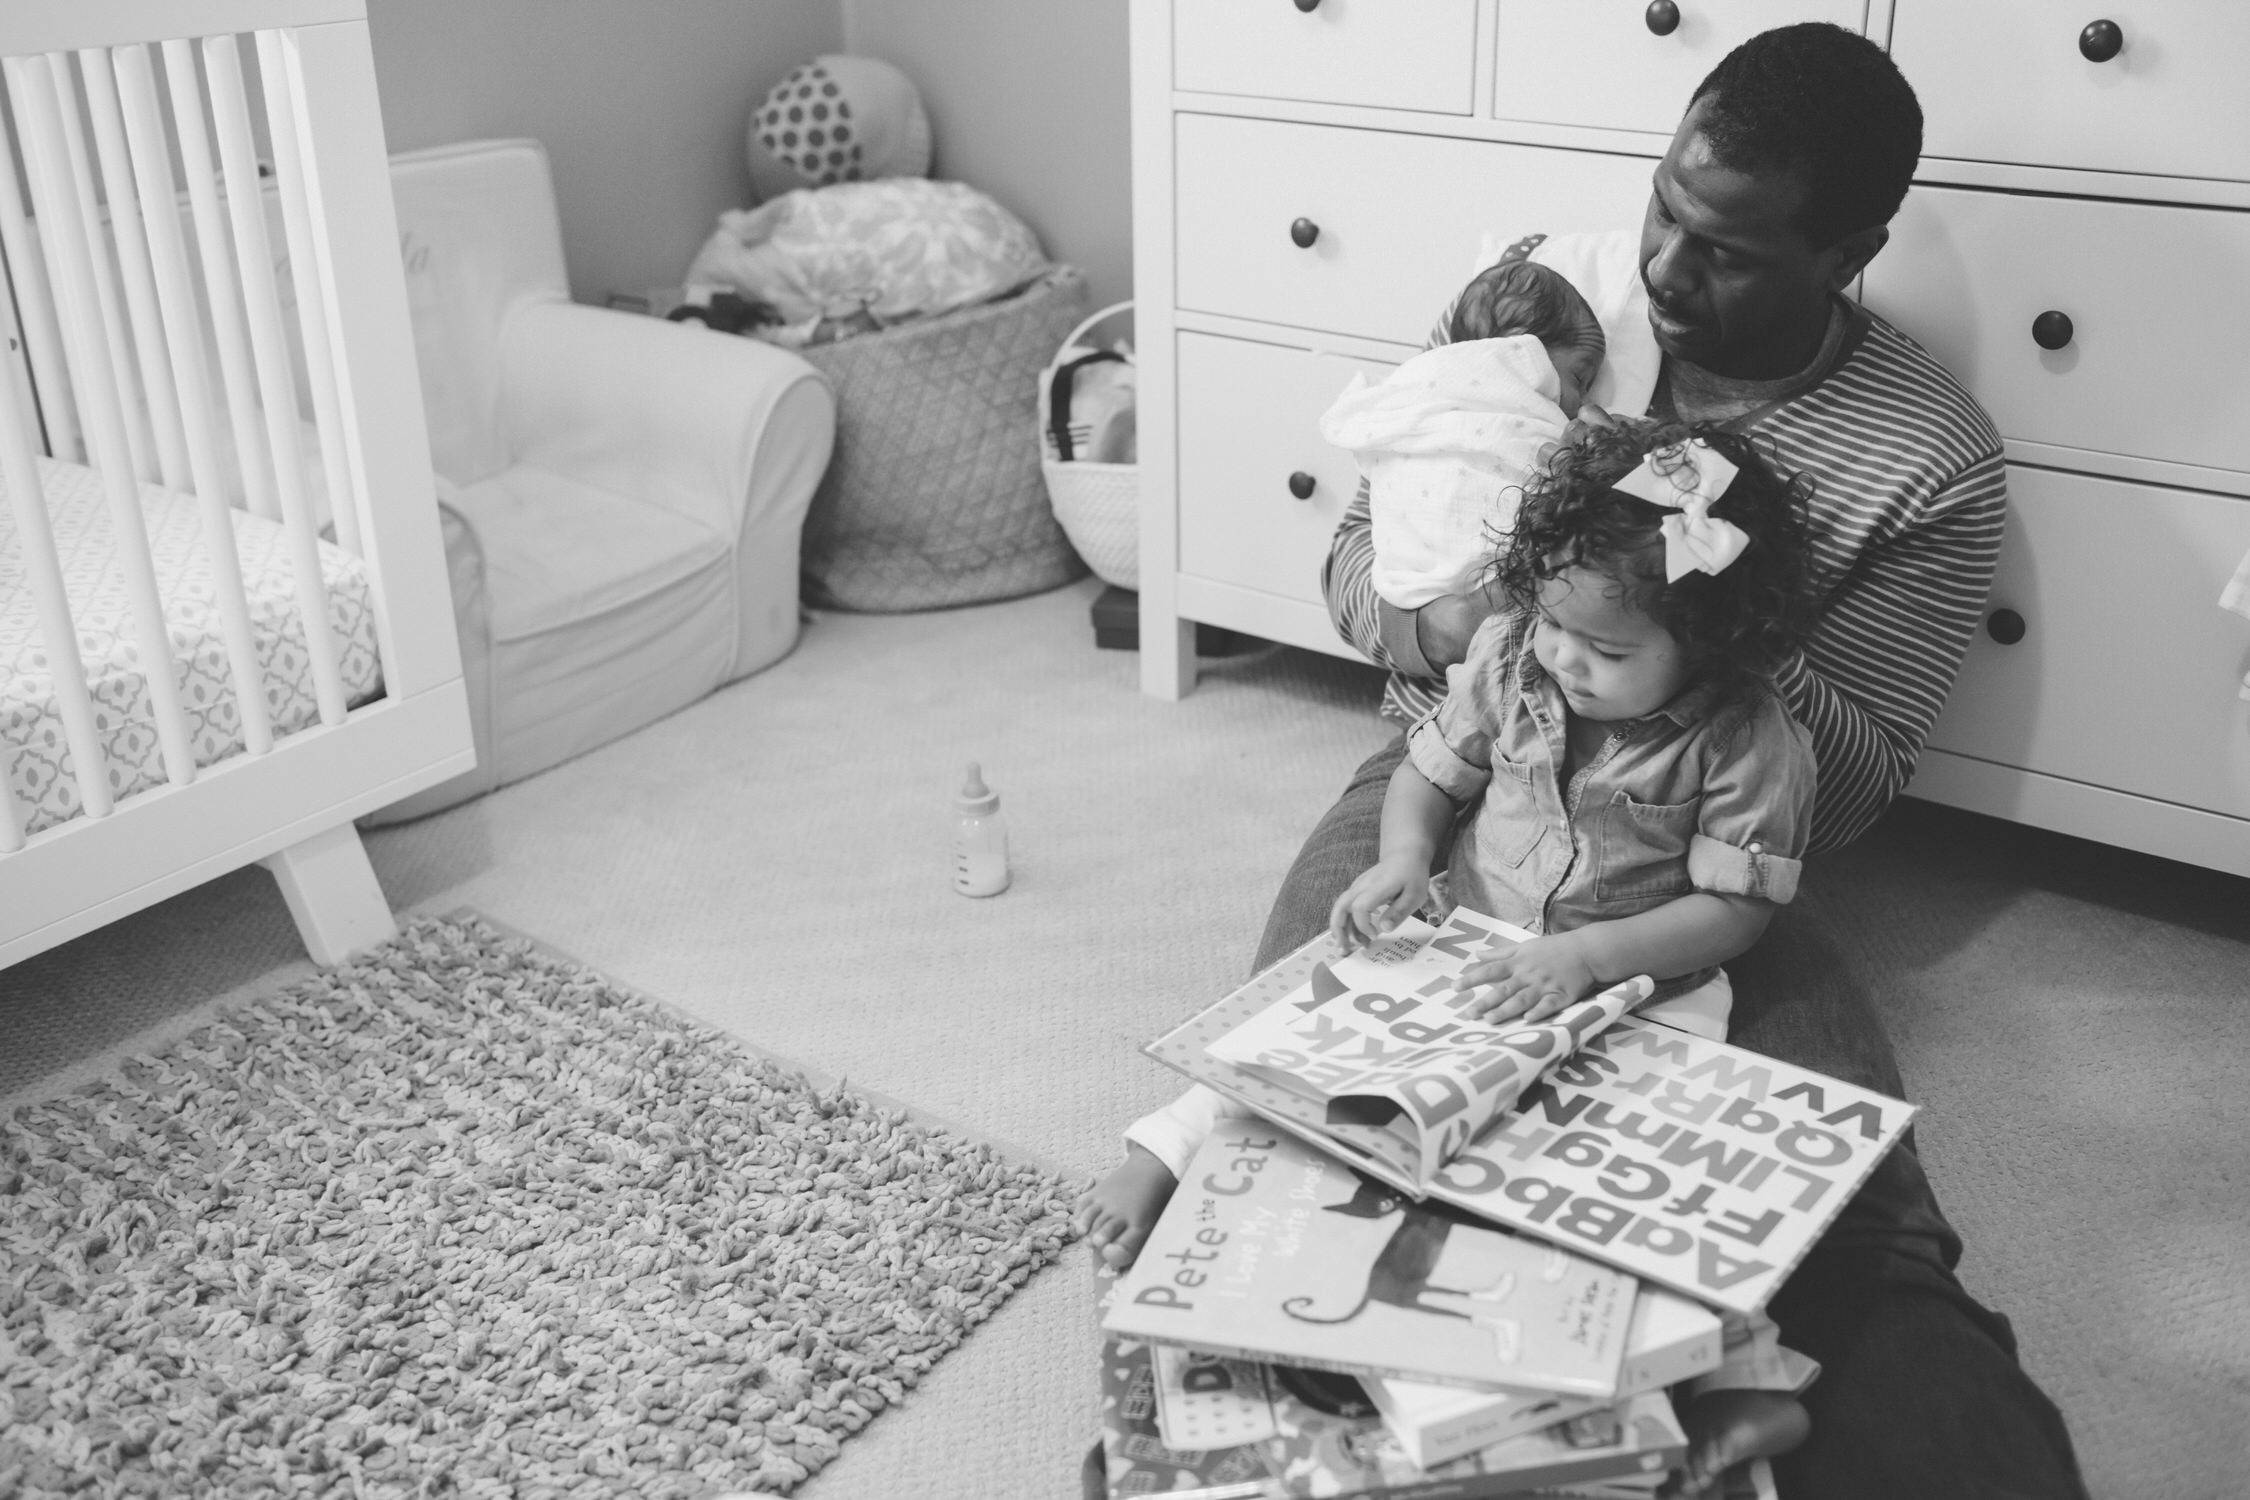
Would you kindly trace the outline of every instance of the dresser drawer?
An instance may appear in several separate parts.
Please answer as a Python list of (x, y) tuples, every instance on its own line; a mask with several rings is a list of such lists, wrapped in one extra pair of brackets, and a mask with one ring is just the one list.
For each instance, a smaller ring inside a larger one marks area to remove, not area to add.
[(1649, 8), (1626, 0), (1502, 0), (1497, 27), (1494, 114), (1501, 118), (1672, 134), (1697, 84), (1736, 44), (1768, 28), (1806, 20), (1828, 21), (1857, 32), (1864, 26), (1866, 0), (1676, 0), (1677, 26), (1662, 36), (1651, 30)]
[[(2051, 0), (1898, 0), (1891, 35), (1891, 53), (1916, 90), (1925, 115), (1924, 156), (2190, 177), (2250, 179), (2250, 92), (2242, 73), (2250, 53), (2250, 8), (2231, 0), (2139, 0), (2117, 9), (2097, 3), (2064, 7)], [(2118, 26), (2123, 49), (2106, 62), (2091, 61), (2081, 50), (2081, 30), (2106, 16)]]
[(1173, 6), (1174, 82), (1178, 89), (1296, 100), (1462, 114), (1472, 109), (1477, 0), (1321, 0), (1309, 11), (1283, 0), (1176, 0)]
[[(2008, 438), (2250, 472), (2250, 363), (2243, 339), (2250, 326), (2250, 213), (1916, 186), (1892, 226), (1892, 239), (1865, 274), (1866, 302), (1924, 344), (1978, 396)], [(2034, 322), (2051, 310), (2069, 318), (2070, 343), (2050, 351), (2035, 341)]]
[(1640, 223), (1647, 202), (1653, 159), (1321, 126), (1184, 114), (1176, 126), (1176, 301), (1182, 308), (1420, 346), (1447, 300), (1467, 282), (1484, 235), (1609, 229)]
[[(1181, 332), (1177, 347), (1180, 569), (1182, 573), (1317, 605), (1321, 602), (1320, 574), (1335, 527), (1359, 485), (1358, 469), (1350, 453), (1327, 444), (1318, 433), (1319, 418), (1356, 372), (1380, 380), (1391, 367), (1378, 363), (1217, 336)], [(1313, 480), (1309, 493), (1301, 499), (1291, 489), (1297, 475)]]
[(2035, 468), (2010, 467), (2008, 529), (1989, 611), (2013, 611), (2022, 621), (2022, 636), (2011, 645), (1994, 638), (1992, 614), (1973, 641), (1951, 698), (1929, 739), (1931, 748), (2238, 817), (2250, 817), (2250, 704), (2237, 697), (2242, 675), (2250, 666), (2250, 622), (2217, 607), (2219, 592), (2250, 544), (2250, 502)]

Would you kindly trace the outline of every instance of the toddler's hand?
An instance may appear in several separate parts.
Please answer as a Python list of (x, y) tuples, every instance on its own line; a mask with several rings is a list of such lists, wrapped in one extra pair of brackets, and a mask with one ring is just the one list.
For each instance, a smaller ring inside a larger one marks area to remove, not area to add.
[(1458, 978), (1456, 990), (1473, 996), (1459, 1011), (1465, 1019), (1540, 1021), (1600, 988), (1600, 982), (1568, 933), (1534, 938), (1520, 944), (1501, 956), (1469, 965)]
[(1393, 930), (1427, 900), (1429, 881), (1428, 870), (1412, 857), (1397, 856), (1380, 861), (1355, 880), (1332, 907), (1331, 931), (1339, 953), (1349, 953), (1363, 942), (1372, 942)]

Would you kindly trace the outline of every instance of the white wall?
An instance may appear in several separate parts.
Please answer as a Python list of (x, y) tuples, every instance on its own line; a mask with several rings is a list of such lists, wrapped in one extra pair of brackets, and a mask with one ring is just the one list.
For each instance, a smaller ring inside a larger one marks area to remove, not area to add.
[(1096, 306), (1131, 296), (1130, 118), (1126, 0), (841, 0), (847, 50), (889, 61), (915, 80), (931, 118), (936, 156), (933, 175), (963, 181), (991, 195), (1034, 228), (1050, 256), (1087, 269)]
[(844, 32), (838, 0), (370, 0), (370, 23), (389, 148), (396, 151), (483, 137), (532, 136), (543, 140), (553, 161), (573, 293), (582, 301), (676, 283), (721, 210), (752, 201), (743, 163), (743, 132), (750, 110), (787, 70), (819, 53), (842, 50)]

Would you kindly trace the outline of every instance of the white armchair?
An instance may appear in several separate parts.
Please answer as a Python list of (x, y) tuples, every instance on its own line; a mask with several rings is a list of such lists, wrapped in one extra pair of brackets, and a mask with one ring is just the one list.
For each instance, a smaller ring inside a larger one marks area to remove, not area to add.
[(798, 635), (799, 536), (805, 512), (830, 458), (835, 405), (824, 379), (806, 362), (762, 342), (569, 301), (549, 165), (535, 140), (471, 143), (394, 157), (393, 184), (476, 739), (477, 769), (383, 811), (381, 821), (426, 814), (548, 767), (628, 732), (786, 654)]

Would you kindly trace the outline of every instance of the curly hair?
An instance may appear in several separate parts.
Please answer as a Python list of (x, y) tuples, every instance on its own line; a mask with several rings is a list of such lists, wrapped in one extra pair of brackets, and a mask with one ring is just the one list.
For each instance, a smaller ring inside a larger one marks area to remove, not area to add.
[(1702, 130), (1718, 162), (1744, 173), (1800, 173), (1808, 191), (1796, 214), (1796, 226), (1814, 248), (1827, 248), (1852, 232), (1888, 223), (1900, 206), (1920, 156), (1923, 117), (1912, 88), (1886, 52), (1868, 38), (1829, 23), (1803, 22), (1762, 32), (1734, 48), (1697, 86), (1690, 103), (1709, 100)]
[[(1690, 681), (1712, 683), (1724, 697), (1737, 697), (1770, 680), (1808, 634), (1814, 617), (1805, 511), (1814, 483), (1802, 474), (1784, 475), (1749, 439), (1708, 424), (1625, 420), (1613, 426), (1586, 429), (1558, 449), (1526, 486), (1512, 531), (1498, 542), (1487, 585), (1525, 615), (1537, 611), (1543, 584), (1576, 567), (1612, 578), (1624, 591), (1628, 605), (1664, 626), (1680, 644)], [(1738, 474), (1710, 513), (1739, 527), (1752, 539), (1734, 563), (1715, 574), (1690, 572), (1675, 581), (1666, 581), (1660, 523), (1671, 511), (1611, 488), (1649, 456), (1692, 439), (1702, 441), (1738, 466)]]

